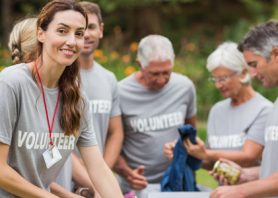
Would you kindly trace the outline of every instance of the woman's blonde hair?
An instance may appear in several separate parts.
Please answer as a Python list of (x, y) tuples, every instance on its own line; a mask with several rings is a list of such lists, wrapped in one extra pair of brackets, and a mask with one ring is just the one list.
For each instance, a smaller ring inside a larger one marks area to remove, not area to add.
[(27, 18), (17, 23), (13, 28), (11, 33), (10, 34), (8, 46), (11, 53), (12, 60), (13, 64), (16, 64), (22, 62), (30, 62), (37, 58), (37, 43), (36, 28), (37, 18)]

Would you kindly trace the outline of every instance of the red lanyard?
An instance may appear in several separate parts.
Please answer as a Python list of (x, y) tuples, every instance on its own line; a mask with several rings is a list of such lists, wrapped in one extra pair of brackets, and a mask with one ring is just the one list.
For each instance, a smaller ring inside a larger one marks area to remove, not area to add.
[(34, 64), (38, 78), (40, 85), (43, 98), (44, 105), (46, 116), (48, 126), (50, 142), (48, 143), (52, 146), (53, 145), (52, 136), (52, 134), (54, 123), (55, 118), (57, 113), (60, 97), (60, 92), (59, 92), (56, 103), (53, 115), (51, 125), (50, 123), (48, 114), (48, 110), (46, 102), (46, 98), (45, 97), (43, 85), (39, 74), (37, 66), (37, 62), (35, 60), (35, 66)]

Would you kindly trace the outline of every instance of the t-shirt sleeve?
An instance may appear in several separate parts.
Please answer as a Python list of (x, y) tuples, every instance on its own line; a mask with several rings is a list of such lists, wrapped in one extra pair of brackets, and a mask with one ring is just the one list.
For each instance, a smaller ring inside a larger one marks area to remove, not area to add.
[(112, 88), (112, 98), (113, 96), (112, 100), (111, 109), (110, 117), (113, 117), (121, 115), (120, 105), (119, 102), (118, 85), (116, 78), (113, 75)]
[(250, 127), (247, 134), (246, 139), (252, 140), (253, 141), (259, 144), (264, 145), (264, 132), (266, 124), (266, 121), (268, 116), (271, 111), (271, 106), (266, 106), (268, 107), (263, 108), (256, 118), (255, 119), (253, 123)]
[(0, 82), (0, 115), (1, 113), (0, 120), (0, 142), (6, 144), (10, 145), (11, 143), (13, 131), (17, 118), (17, 108), (18, 106), (16, 100), (16, 95), (14, 90), (11, 86), (7, 84), (1, 79)]
[(196, 115), (197, 111), (196, 98), (196, 91), (195, 87), (193, 83), (192, 82), (189, 90), (190, 94), (189, 92), (189, 102), (187, 111), (187, 115), (186, 118), (190, 118)]
[(209, 139), (209, 135), (212, 133), (215, 119), (213, 108), (211, 108), (209, 112), (207, 124), (206, 139), (206, 146), (209, 150), (211, 147), (211, 146), (208, 140)]
[(77, 141), (77, 145), (83, 147), (87, 147), (97, 145), (97, 141), (95, 132), (93, 128), (91, 114), (90, 114), (88, 98), (84, 97), (84, 111), (82, 115), (81, 122), (80, 131), (80, 135)]

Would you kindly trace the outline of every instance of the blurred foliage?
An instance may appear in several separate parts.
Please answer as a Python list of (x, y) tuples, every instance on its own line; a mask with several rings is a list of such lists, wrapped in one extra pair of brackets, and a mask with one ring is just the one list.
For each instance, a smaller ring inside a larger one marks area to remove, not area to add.
[[(213, 85), (208, 80), (209, 74), (205, 67), (207, 56), (215, 49), (217, 45), (226, 40), (238, 42), (248, 30), (252, 26), (260, 22), (263, 22), (272, 18), (278, 18), (278, 8), (276, 0), (201, 0), (107, 0), (94, 0), (101, 6), (105, 27), (104, 37), (101, 42), (100, 50), (96, 50), (95, 55), (96, 59), (104, 66), (115, 73), (119, 81), (129, 75), (138, 69), (136, 62), (136, 52), (138, 43), (141, 38), (149, 34), (161, 34), (167, 36), (173, 43), (176, 54), (176, 58), (174, 70), (187, 76), (192, 79), (196, 87), (197, 91), (198, 116), (199, 120), (206, 120), (209, 110), (214, 103), (222, 99), (222, 97)], [(20, 18), (35, 15), (48, 0), (11, 0), (13, 13), (11, 17), (16, 21)], [(265, 89), (255, 80), (254, 85), (257, 90), (273, 101), (277, 96), (277, 89)], [(0, 50), (0, 71), (3, 66), (10, 65), (9, 53), (2, 43), (2, 50)]]

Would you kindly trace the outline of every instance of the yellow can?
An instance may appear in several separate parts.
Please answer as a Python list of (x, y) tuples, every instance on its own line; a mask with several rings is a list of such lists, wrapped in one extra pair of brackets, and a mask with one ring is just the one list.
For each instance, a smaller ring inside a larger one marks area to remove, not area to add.
[(213, 172), (218, 173), (216, 174), (224, 176), (227, 180), (229, 184), (233, 185), (237, 183), (239, 179), (240, 175), (240, 171), (239, 169), (232, 166), (224, 162), (217, 160), (219, 161), (215, 162), (213, 169)]

